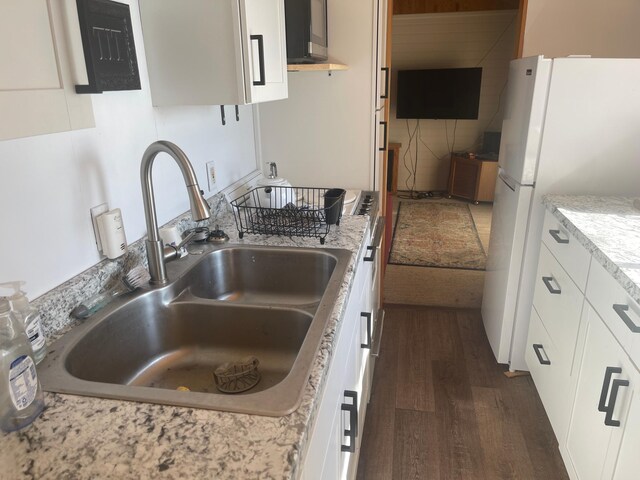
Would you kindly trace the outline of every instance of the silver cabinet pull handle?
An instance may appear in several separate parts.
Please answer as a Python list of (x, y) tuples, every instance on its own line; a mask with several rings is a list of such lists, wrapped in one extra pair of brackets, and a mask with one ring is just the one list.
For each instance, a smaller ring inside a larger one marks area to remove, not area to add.
[(626, 312), (629, 310), (629, 306), (622, 304), (613, 304), (613, 309), (623, 321), (626, 325), (631, 331), (633, 333), (640, 333), (640, 326), (636, 325)]
[(568, 244), (570, 239), (566, 238), (561, 238), (559, 234), (560, 234), (560, 230), (555, 230), (551, 229), (550, 231), (549, 229), (549, 234), (553, 237), (556, 242), (562, 244)]
[(547, 277), (543, 276), (542, 279), (549, 292), (552, 294), (561, 294), (561, 289), (559, 288), (556, 289), (552, 284), (551, 286), (551, 282), (556, 280), (552, 277)]
[[(543, 345), (541, 344), (533, 344), (533, 348), (536, 355), (540, 364), (543, 365), (551, 365), (551, 361), (548, 358), (546, 359), (542, 357), (541, 351), (544, 351)], [(546, 352), (545, 351), (545, 356), (546, 356)]]

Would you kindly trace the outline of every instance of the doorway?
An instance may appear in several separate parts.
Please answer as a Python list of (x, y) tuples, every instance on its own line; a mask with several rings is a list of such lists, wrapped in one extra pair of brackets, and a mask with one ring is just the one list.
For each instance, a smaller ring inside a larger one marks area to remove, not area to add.
[[(423, 237), (435, 236), (446, 251), (450, 249), (445, 242), (459, 242), (459, 236), (476, 234), (486, 257), (492, 214), (491, 196), (483, 196), (479, 203), (449, 197), (455, 193), (450, 184), (452, 158), (480, 159), (497, 166), (498, 151), (488, 144), (487, 138), (496, 139), (493, 133), (501, 130), (509, 64), (516, 54), (516, 45), (521, 22), (518, 0), (507, 2), (474, 2), (475, 11), (446, 11), (463, 6), (440, 1), (411, 2), (395, 0), (391, 43), (392, 73), (389, 130), (389, 140), (396, 145), (388, 168), (390, 197), (387, 206), (388, 228), (391, 232), (387, 248), (392, 260), (385, 272), (384, 303), (470, 308), (480, 308), (484, 281), (484, 268), (449, 268), (439, 265), (393, 262), (393, 247), (398, 243), (396, 227), (410, 203), (439, 204), (454, 204), (453, 211), (461, 204), (467, 206), (471, 222), (459, 215), (462, 220), (457, 231), (449, 225), (447, 232), (432, 232), (437, 220), (426, 226), (424, 234), (414, 228), (416, 249), (426, 244)], [(397, 118), (397, 80), (399, 71), (412, 70), (458, 69), (482, 67), (482, 74), (477, 119)], [(492, 168), (489, 174), (495, 180), (498, 168)], [(442, 218), (431, 212), (427, 218)], [(439, 212), (445, 207), (437, 206)]]

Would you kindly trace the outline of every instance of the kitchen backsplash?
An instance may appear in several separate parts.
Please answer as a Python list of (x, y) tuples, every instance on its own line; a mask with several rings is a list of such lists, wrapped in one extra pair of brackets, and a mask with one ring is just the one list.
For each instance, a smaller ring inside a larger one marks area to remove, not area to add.
[[(111, 286), (121, 279), (129, 270), (138, 265), (147, 265), (145, 241), (146, 236), (129, 245), (127, 253), (116, 260), (104, 260), (32, 301), (32, 305), (41, 312), (42, 324), (46, 336), (50, 341), (60, 336), (73, 326), (81, 322), (69, 316), (70, 312), (79, 304), (91, 296)], [(214, 228), (220, 214), (231, 210), (223, 193), (219, 193), (208, 199), (212, 212), (211, 218), (206, 222)], [(191, 220), (189, 211), (168, 222), (165, 226), (177, 226), (181, 233), (188, 229), (195, 227), (196, 223)], [(204, 221), (197, 224), (203, 225)]]

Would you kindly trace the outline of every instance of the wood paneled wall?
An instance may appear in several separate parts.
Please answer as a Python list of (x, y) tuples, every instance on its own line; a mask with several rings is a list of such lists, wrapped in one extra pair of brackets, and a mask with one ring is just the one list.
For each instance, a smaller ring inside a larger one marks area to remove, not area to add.
[[(416, 148), (417, 144), (416, 190), (445, 190), (447, 185), (450, 151), (478, 151), (484, 130), (500, 131), (502, 123), (502, 111), (509, 64), (513, 57), (517, 22), (517, 10), (505, 11), (449, 13), (393, 16), (391, 105), (389, 127), (389, 141), (402, 144), (398, 176), (398, 190), (407, 190), (412, 183), (410, 162), (416, 162)], [(396, 119), (396, 79), (398, 70), (473, 67), (483, 67), (479, 120), (420, 120), (419, 138), (414, 137), (409, 149), (409, 140), (416, 128), (416, 120)]]
[(448, 12), (483, 11), (492, 10), (518, 10), (519, 0), (394, 0), (393, 11), (394, 15), (401, 14), (441, 13)]

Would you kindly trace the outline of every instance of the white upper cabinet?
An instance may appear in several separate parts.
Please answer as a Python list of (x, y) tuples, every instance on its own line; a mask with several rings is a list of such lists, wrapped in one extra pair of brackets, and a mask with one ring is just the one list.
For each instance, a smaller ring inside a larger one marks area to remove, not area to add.
[(389, 65), (386, 65), (387, 57), (387, 18), (388, 0), (378, 0), (377, 5), (377, 28), (376, 65), (377, 69), (376, 84), (376, 110), (381, 110), (385, 105), (386, 100), (389, 98), (390, 86), (390, 70)]
[(13, 0), (0, 2), (0, 108), (0, 140), (93, 127), (94, 123), (90, 97), (77, 95), (75, 91), (75, 83), (87, 83), (86, 71), (75, 3), (62, 0), (33, 0), (22, 2)]
[(180, 105), (232, 105), (256, 103), (288, 98), (284, 10), (284, 0), (140, 0), (140, 9), (153, 104), (157, 106)]
[(247, 103), (255, 103), (288, 98), (287, 81), (286, 38), (285, 29), (284, 4), (283, 0), (245, 0), (241, 2), (242, 15), (245, 20), (242, 31), (243, 39), (243, 44), (250, 46), (248, 54), (243, 54), (245, 74), (244, 78), (247, 95)]

